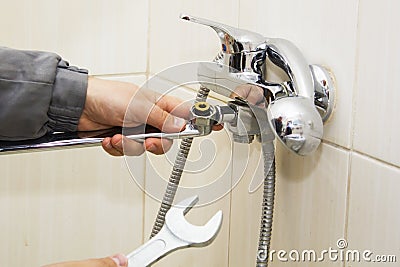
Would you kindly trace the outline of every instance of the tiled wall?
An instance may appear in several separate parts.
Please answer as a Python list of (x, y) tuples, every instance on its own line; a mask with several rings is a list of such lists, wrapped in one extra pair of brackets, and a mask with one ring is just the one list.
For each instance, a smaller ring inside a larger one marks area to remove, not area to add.
[[(326, 64), (335, 73), (338, 90), (336, 108), (332, 118), (324, 127), (324, 141), (316, 153), (308, 157), (298, 157), (287, 152), (281, 145), (277, 145), (277, 181), (272, 246), (273, 250), (335, 249), (338, 238), (346, 238), (349, 249), (370, 250), (377, 254), (392, 254), (400, 261), (399, 196), (397, 192), (400, 185), (400, 142), (397, 137), (400, 126), (397, 101), (400, 97), (396, 78), (400, 70), (400, 36), (398, 32), (400, 3), (396, 0), (301, 0), (275, 0), (195, 1), (171, 0), (129, 1), (27, 0), (3, 1), (0, 10), (0, 45), (22, 48), (56, 51), (73, 64), (90, 69), (92, 74), (141, 84), (145, 79), (166, 68), (184, 62), (213, 59), (219, 48), (218, 38), (210, 28), (178, 20), (178, 15), (183, 12), (256, 31), (269, 37), (279, 37), (289, 39), (298, 46), (310, 63)], [(34, 266), (55, 261), (103, 256), (118, 252), (128, 252), (147, 239), (159, 204), (154, 198), (145, 194), (132, 179), (123, 159), (107, 156), (99, 147), (64, 151), (6, 156), (0, 156), (0, 237), (0, 266)], [(188, 217), (194, 223), (204, 223), (218, 208), (224, 211), (224, 225), (215, 242), (206, 248), (182, 250), (159, 262), (156, 266), (254, 266), (260, 213), (261, 190), (248, 194), (250, 180), (262, 174), (259, 145), (233, 144), (224, 130), (196, 141), (191, 152), (189, 164), (196, 167), (210, 159), (211, 164), (200, 173), (188, 172), (182, 180), (186, 187), (202, 185), (218, 180), (235, 185), (233, 191), (210, 204), (194, 210)], [(146, 189), (150, 188), (154, 177), (168, 178), (176, 147), (167, 156), (128, 158), (134, 178), (147, 180)], [(324, 262), (281, 262), (275, 257), (270, 266), (397, 266), (396, 263), (334, 262), (326, 258)], [(193, 92), (185, 89), (176, 93), (187, 99), (193, 97)], [(161, 191), (163, 186), (154, 186)]]

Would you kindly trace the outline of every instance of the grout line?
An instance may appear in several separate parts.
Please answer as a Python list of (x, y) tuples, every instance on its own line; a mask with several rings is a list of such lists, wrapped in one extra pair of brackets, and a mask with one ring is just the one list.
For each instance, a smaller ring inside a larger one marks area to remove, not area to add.
[(229, 214), (228, 233), (228, 240), (227, 257), (227, 261), (228, 267), (230, 266), (230, 245), (228, 244), (231, 244), (231, 234), (232, 216), (232, 212), (233, 192), (234, 190), (233, 185), (233, 181), (234, 165), (234, 161), (233, 159), (234, 155), (234, 151), (235, 147), (233, 142), (231, 139), (231, 144), (232, 148), (231, 153), (231, 170), (230, 183), (231, 181), (229, 196)]
[(99, 77), (112, 77), (129, 76), (146, 75), (146, 72), (133, 72), (131, 73), (118, 73), (102, 74), (96, 74), (90, 76)]
[[(347, 178), (347, 179), (345, 207), (344, 227), (344, 234), (343, 238), (348, 241), (348, 226), (349, 222), (350, 204), (350, 197), (351, 185), (352, 157), (352, 152), (350, 152), (348, 156)], [(343, 262), (343, 267), (345, 267), (345, 262)]]
[(355, 129), (355, 125), (357, 110), (357, 102), (359, 83), (358, 71), (359, 69), (360, 37), (360, 25), (359, 27), (360, 21), (360, 0), (357, 1), (356, 16), (357, 17), (356, 24), (356, 34), (355, 39), (356, 45), (355, 50), (356, 48), (354, 61), (354, 75), (353, 79), (354, 85), (353, 83), (352, 102), (351, 121), (350, 130), (351, 128), (350, 137), (350, 148), (354, 148)]
[(238, 0), (238, 16), (237, 27), (239, 28), (241, 24), (240, 25), (241, 20), (240, 22), (241, 16), (241, 0)]
[[(143, 169), (143, 178), (144, 182), (143, 187), (144, 189), (142, 195), (142, 203), (143, 207), (142, 216), (142, 243), (144, 243), (146, 239), (145, 240), (146, 232), (145, 234), (146, 229), (145, 225), (146, 221), (146, 191), (147, 185), (146, 187), (147, 177), (147, 167), (148, 161), (147, 157), (145, 157)], [(147, 8), (148, 8), (147, 13), (148, 17), (147, 18), (147, 42), (146, 47), (147, 45), (146, 60), (146, 70), (144, 74), (146, 78), (145, 84), (149, 78), (150, 68), (150, 25), (151, 19), (150, 21), (151, 11), (151, 0), (149, 0)]]
[(146, 242), (145, 241), (145, 237), (146, 233), (145, 234), (146, 227), (145, 229), (146, 217), (146, 187), (147, 175), (146, 177), (147, 171), (147, 157), (145, 157), (143, 167), (143, 181), (142, 200), (142, 239), (142, 243)]
[(321, 142), (322, 143), (336, 148), (347, 151), (350, 151), (351, 149), (339, 144), (333, 142), (328, 140), (323, 139)]
[(386, 161), (373, 156), (357, 150), (350, 150), (355, 154), (359, 154), (357, 155), (363, 156), (367, 158), (378, 162), (382, 164), (387, 165), (390, 167), (397, 168), (395, 169), (400, 169), (400, 166), (397, 165), (393, 163), (389, 162)]
[(151, 39), (150, 41), (151, 29), (151, 4), (152, 0), (148, 1), (148, 7), (147, 30), (147, 48), (146, 65), (146, 79), (148, 79), (150, 71), (150, 45)]
[[(227, 259), (227, 267), (229, 267), (230, 266), (231, 256), (230, 246), (231, 242), (232, 220), (233, 220), (232, 216), (233, 206), (233, 195), (234, 190), (233, 185), (234, 162), (233, 158), (235, 154), (235, 148), (234, 143), (231, 139), (231, 148), (232, 146), (231, 153), (231, 175), (230, 179), (231, 183), (230, 188), (231, 188), (229, 193), (230, 197), (229, 202), (229, 213), (228, 234), (228, 238)], [(237, 25), (239, 28), (240, 16), (240, 6), (241, 0), (238, 0), (238, 16)], [(214, 98), (216, 98), (221, 101), (225, 101), (223, 100), (218, 98), (214, 96)]]
[(349, 148), (346, 147), (326, 140), (322, 140), (322, 143), (329, 146), (342, 150), (349, 152), (352, 154), (357, 154), (365, 157), (378, 162), (385, 165), (399, 169), (400, 167), (394, 163), (389, 162), (366, 153), (355, 149)]

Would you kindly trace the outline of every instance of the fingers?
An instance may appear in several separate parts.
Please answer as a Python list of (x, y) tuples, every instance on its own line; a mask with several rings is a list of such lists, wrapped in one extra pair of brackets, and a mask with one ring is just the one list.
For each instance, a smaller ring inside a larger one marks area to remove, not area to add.
[(164, 132), (178, 132), (182, 130), (186, 124), (186, 120), (176, 116), (171, 115), (169, 112), (156, 105), (152, 109), (147, 119), (147, 123), (162, 130)]
[(159, 155), (166, 153), (171, 148), (172, 144), (172, 140), (155, 138), (149, 138), (147, 139), (146, 139), (144, 144), (146, 150), (154, 154)]
[(130, 156), (136, 156), (140, 155), (144, 152), (144, 148), (142, 144), (134, 141), (122, 136), (121, 134), (117, 134), (110, 138), (110, 137), (103, 139), (102, 144), (103, 149), (108, 153), (113, 156), (123, 156), (124, 154)]
[(122, 254), (117, 254), (111, 257), (111, 258), (115, 263), (118, 267), (126, 267), (128, 264), (128, 260), (126, 256)]
[(214, 125), (212, 128), (213, 131), (219, 131), (223, 129), (224, 128), (222, 124), (217, 124), (219, 125)]
[(103, 149), (109, 154), (113, 156), (121, 156), (123, 155), (122, 140), (122, 135), (116, 135), (113, 137), (108, 137), (103, 139), (102, 144)]
[(128, 259), (122, 254), (118, 254), (111, 257), (102, 258), (98, 259), (92, 259), (80, 261), (67, 262), (63, 263), (58, 263), (45, 266), (43, 267), (127, 267), (128, 261)]
[(255, 85), (249, 84), (244, 84), (235, 88), (230, 97), (232, 98), (236, 97), (240, 97), (247, 100), (250, 104), (257, 105), (257, 106), (265, 102), (264, 92), (262, 88)]
[(146, 150), (154, 154), (158, 155), (162, 154), (166, 152), (171, 148), (172, 144), (171, 140), (155, 138), (149, 138), (145, 140), (144, 144), (139, 143), (129, 139), (119, 134), (103, 139), (102, 144), (103, 149), (108, 153), (113, 156), (121, 156), (125, 155), (130, 156), (137, 156), (142, 154)]
[(158, 106), (162, 109), (174, 115), (179, 117), (188, 119), (190, 115), (190, 109), (192, 105), (192, 101), (186, 102), (178, 98), (171, 96), (165, 95), (157, 101), (157, 106)]

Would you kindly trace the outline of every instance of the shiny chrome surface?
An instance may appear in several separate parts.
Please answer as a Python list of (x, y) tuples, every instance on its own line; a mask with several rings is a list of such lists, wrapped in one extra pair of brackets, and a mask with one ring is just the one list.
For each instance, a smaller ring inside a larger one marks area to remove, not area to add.
[(185, 14), (181, 14), (179, 18), (186, 20), (196, 23), (208, 26), (214, 29), (220, 39), (222, 47), (222, 51), (232, 54), (237, 53), (252, 52), (257, 50), (259, 45), (265, 42), (265, 38), (260, 34), (245, 30), (236, 28), (220, 23), (209, 20), (202, 18), (200, 18)]
[[(333, 80), (325, 68), (315, 65), (310, 65), (296, 46), (287, 40), (276, 38), (266, 38), (256, 33), (232, 27), (219, 23), (182, 14), (182, 19), (208, 26), (215, 30), (221, 41), (222, 51), (218, 54), (216, 62), (200, 64), (198, 71), (199, 80), (203, 86), (219, 94), (233, 98), (236, 89), (244, 85), (255, 85), (263, 90), (265, 105), (264, 111), (267, 113), (269, 124), (274, 131), (277, 138), (282, 141), (287, 148), (300, 155), (307, 155), (316, 150), (321, 140), (323, 131), (322, 120), (326, 121), (331, 116), (334, 104), (334, 95), (335, 91)], [(267, 59), (286, 73), (290, 80), (280, 83), (274, 83), (267, 81), (265, 63)], [(251, 132), (245, 133), (248, 127), (230, 127), (236, 140), (241, 141), (254, 139)], [(254, 113), (246, 118), (240, 115), (240, 109), (238, 115), (240, 120), (246, 126), (253, 124)], [(279, 130), (274, 123), (280, 119), (284, 125)], [(261, 133), (270, 131), (265, 128), (259, 132)], [(286, 128), (288, 133), (281, 131)], [(259, 120), (257, 124), (264, 124)]]
[[(121, 134), (121, 129), (116, 128), (107, 130), (88, 132), (55, 133), (49, 134), (41, 138), (31, 140), (17, 141), (12, 141), (8, 142), (4, 141), (0, 141), (0, 154), (18, 153), (39, 151), (48, 150), (72, 148), (100, 145), (102, 140), (106, 137), (110, 137), (116, 134)], [(201, 134), (192, 123), (188, 123), (182, 132), (170, 133), (159, 132), (143, 133), (139, 133), (145, 131), (145, 127), (140, 127), (129, 129), (131, 130), (125, 129), (126, 132), (135, 132), (132, 134), (125, 135), (126, 138), (139, 142), (143, 142), (147, 138), (156, 138), (177, 139), (200, 136)]]
[(266, 48), (266, 52), (268, 57), (271, 61), (273, 63), (280, 68), (287, 74), (291, 81), (296, 95), (302, 96), (309, 99), (311, 104), (313, 100), (314, 90), (313, 80), (311, 73), (309, 69), (309, 65), (299, 49), (292, 43), (286, 40), (282, 39), (268, 39)]
[(275, 131), (277, 138), (288, 148), (292, 151), (300, 155), (308, 155), (316, 149), (320, 143), (323, 133), (323, 124), (320, 116), (314, 107), (309, 104), (309, 99), (300, 96), (298, 97), (287, 97), (276, 100), (269, 105), (268, 110), (268, 116), (271, 126)]
[(323, 122), (326, 122), (330, 117), (333, 111), (336, 97), (336, 92), (335, 90), (333, 74), (322, 66), (316, 65), (309, 65), (313, 76), (314, 82), (314, 103), (316, 107), (322, 118)]

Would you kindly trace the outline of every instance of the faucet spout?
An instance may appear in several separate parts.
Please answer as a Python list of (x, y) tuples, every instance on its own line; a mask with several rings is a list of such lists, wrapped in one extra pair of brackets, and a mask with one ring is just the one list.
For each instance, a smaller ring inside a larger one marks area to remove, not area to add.
[(314, 94), (314, 85), (312, 75), (308, 64), (305, 58), (299, 49), (292, 43), (284, 39), (272, 38), (267, 40), (266, 52), (268, 57), (272, 62), (286, 73), (290, 79), (294, 90), (296, 95), (302, 96), (310, 100), (311, 104), (313, 102)]
[(232, 54), (235, 53), (247, 52), (256, 51), (259, 45), (265, 42), (265, 38), (260, 34), (245, 30), (232, 27), (224, 24), (201, 18), (185, 14), (181, 14), (180, 17), (181, 19), (204, 25), (211, 27), (217, 34), (220, 39), (222, 46), (222, 51)]

